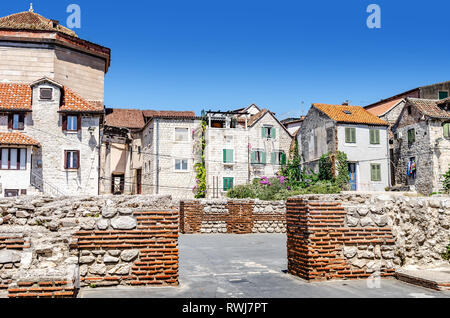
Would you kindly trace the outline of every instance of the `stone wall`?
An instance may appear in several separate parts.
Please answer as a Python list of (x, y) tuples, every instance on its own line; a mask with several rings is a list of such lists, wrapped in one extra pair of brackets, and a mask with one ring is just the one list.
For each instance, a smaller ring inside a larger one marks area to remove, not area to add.
[(9, 297), (73, 297), (79, 287), (89, 287), (124, 285), (178, 285), (178, 213), (169, 196), (164, 197), (136, 196), (101, 196), (99, 197), (54, 198), (46, 197), (27, 197), (0, 199), (0, 292), (9, 291)]
[(308, 280), (320, 280), (352, 278), (366, 278), (372, 275), (383, 276), (391, 276), (394, 272), (394, 246), (395, 242), (392, 232), (385, 217), (382, 222), (383, 215), (376, 214), (369, 216), (369, 209), (361, 213), (344, 208), (340, 202), (328, 202), (311, 198), (290, 198), (287, 202), (287, 237), (288, 271), (292, 274)]
[[(408, 265), (416, 265), (421, 267), (434, 266), (444, 263), (441, 254), (450, 242), (450, 196), (414, 197), (399, 193), (391, 193), (380, 194), (362, 194), (350, 193), (331, 195), (306, 195), (300, 197), (310, 202), (326, 202), (339, 203), (345, 210), (345, 220), (340, 220), (341, 228), (353, 232), (363, 228), (366, 233), (372, 228), (376, 228), (385, 230), (391, 229), (395, 244), (384, 247), (385, 256), (389, 255), (389, 258), (382, 258), (384, 263), (395, 268)], [(364, 254), (370, 256), (376, 256), (379, 251), (375, 244), (369, 244), (368, 249), (374, 253)], [(361, 257), (367, 264), (371, 262), (372, 258)], [(362, 250), (359, 245), (358, 251)], [(390, 247), (394, 248), (391, 253)], [(360, 265), (364, 262), (358, 261)]]
[(283, 233), (286, 231), (285, 212), (285, 203), (281, 201), (240, 200), (239, 200), (193, 200), (180, 202), (180, 231), (187, 234), (202, 233), (228, 233), (239, 234), (262, 233)]

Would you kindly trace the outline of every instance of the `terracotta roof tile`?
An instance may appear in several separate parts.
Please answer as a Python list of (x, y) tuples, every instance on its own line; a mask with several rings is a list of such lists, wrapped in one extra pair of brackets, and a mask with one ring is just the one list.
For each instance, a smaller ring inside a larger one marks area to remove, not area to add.
[(389, 124), (381, 119), (365, 110), (363, 107), (357, 106), (335, 105), (316, 103), (312, 106), (321, 111), (331, 119), (337, 122), (342, 123), (353, 123), (375, 125), (389, 126)]
[(380, 116), (385, 114), (386, 113), (399, 103), (399, 102), (403, 100), (403, 98), (399, 98), (397, 99), (389, 100), (385, 102), (372, 107), (366, 107), (365, 109), (372, 114), (376, 116)]
[(421, 99), (413, 98), (407, 98), (407, 104), (413, 105), (423, 114), (430, 117), (435, 118), (450, 118), (450, 107), (445, 110), (443, 106), (446, 104), (444, 100), (438, 101), (440, 100)]
[(258, 113), (250, 117), (250, 119), (248, 121), (248, 126), (250, 127), (254, 125), (257, 121), (265, 115), (268, 111), (267, 109), (263, 109)]
[(135, 109), (124, 109), (106, 108), (106, 125), (112, 127), (126, 128), (135, 129), (139, 129), (143, 128), (145, 124), (144, 117), (141, 110)]
[(176, 118), (192, 118), (196, 117), (195, 112), (189, 111), (165, 111), (147, 110), (142, 111), (144, 117), (152, 118), (155, 117)]
[(30, 137), (22, 133), (14, 132), (1, 132), (0, 135), (0, 144), (5, 145), (20, 145), (35, 146), (39, 146), (39, 142), (38, 142)]
[(0, 110), (31, 110), (31, 89), (29, 85), (23, 84), (10, 84), (0, 83)]
[(27, 12), (22, 12), (3, 17), (0, 18), (0, 28), (4, 29), (23, 30), (32, 30), (49, 31), (60, 32), (72, 36), (77, 37), (75, 32), (59, 24), (55, 24), (52, 20), (46, 18), (36, 13), (29, 11), (25, 11)]
[(104, 107), (103, 103), (95, 101), (88, 101), (84, 99), (78, 95), (70, 89), (64, 86), (64, 97), (63, 102), (59, 110), (63, 112), (104, 112)]

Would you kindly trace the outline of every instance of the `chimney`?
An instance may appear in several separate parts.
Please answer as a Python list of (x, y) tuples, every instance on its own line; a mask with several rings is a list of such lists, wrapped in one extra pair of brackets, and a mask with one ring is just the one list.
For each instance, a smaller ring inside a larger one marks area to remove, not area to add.
[(343, 102), (342, 105), (347, 106), (349, 106), (349, 101), (347, 100)]

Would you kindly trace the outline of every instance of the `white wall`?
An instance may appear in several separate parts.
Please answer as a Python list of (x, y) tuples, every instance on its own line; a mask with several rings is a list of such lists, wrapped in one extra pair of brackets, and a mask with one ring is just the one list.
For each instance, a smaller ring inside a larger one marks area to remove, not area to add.
[[(389, 165), (388, 142), (387, 127), (380, 126), (354, 125), (341, 124), (337, 126), (338, 140), (338, 147), (339, 151), (345, 152), (348, 158), (348, 162), (357, 162), (357, 191), (384, 191), (389, 185)], [(381, 182), (375, 182), (371, 181), (371, 164), (381, 164)], [(352, 144), (347, 144), (345, 141), (345, 128), (348, 127), (356, 128), (356, 143)], [(370, 145), (370, 128), (379, 129), (380, 131), (380, 145)]]
[[(19, 190), (19, 195), (21, 190), (27, 190), (27, 194), (30, 189), (30, 177), (31, 161), (32, 147), (27, 147), (26, 166), (26, 170), (0, 170), (0, 196), (3, 197), (5, 193), (5, 190)], [(0, 147), (0, 149), (5, 147)], [(14, 146), (10, 148), (15, 148)]]

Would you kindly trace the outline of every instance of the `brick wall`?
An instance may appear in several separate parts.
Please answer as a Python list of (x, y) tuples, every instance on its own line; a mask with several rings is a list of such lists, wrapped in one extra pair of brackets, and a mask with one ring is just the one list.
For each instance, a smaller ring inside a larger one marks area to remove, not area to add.
[(129, 230), (106, 230), (100, 231), (96, 229), (87, 231), (78, 231), (75, 235), (77, 239), (76, 247), (80, 252), (80, 266), (81, 286), (147, 285), (178, 285), (178, 211), (136, 211), (131, 215), (137, 219), (137, 229)]
[(338, 202), (326, 202), (306, 200), (301, 198), (290, 198), (286, 203), (288, 270), (291, 274), (307, 280), (319, 280), (365, 278), (372, 276), (392, 276), (395, 270), (392, 261), (394, 257), (394, 248), (395, 240), (392, 233), (392, 229), (385, 224), (381, 227), (369, 222), (356, 222), (361, 226), (355, 226), (355, 223), (349, 224), (357, 217), (348, 215), (348, 211)]
[(226, 233), (239, 234), (262, 233), (280, 233), (285, 232), (285, 203), (280, 201), (270, 202), (255, 200), (190, 200), (190, 201), (180, 201), (180, 232), (185, 234), (206, 233)]

